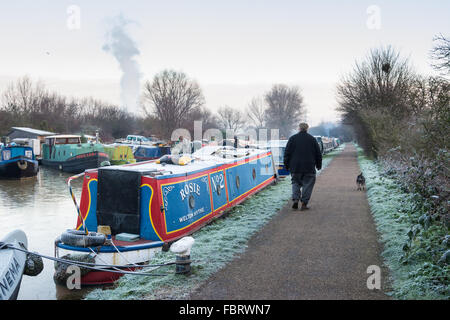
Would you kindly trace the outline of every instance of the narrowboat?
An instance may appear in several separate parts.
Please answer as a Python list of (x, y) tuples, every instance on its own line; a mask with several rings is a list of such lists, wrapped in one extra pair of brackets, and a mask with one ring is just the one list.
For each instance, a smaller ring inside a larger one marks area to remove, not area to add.
[(81, 173), (88, 169), (101, 167), (102, 162), (109, 161), (109, 157), (102, 144), (93, 142), (81, 143), (81, 136), (77, 135), (58, 135), (46, 137), (42, 152), (43, 154), (42, 164), (49, 167), (57, 168), (62, 171), (72, 173)]
[(327, 137), (321, 137), (323, 145), (323, 153), (325, 154), (331, 152), (334, 148), (334, 143), (333, 138)]
[[(276, 174), (271, 150), (214, 146), (207, 146), (190, 155), (165, 155), (157, 161), (150, 161), (118, 166), (109, 166), (86, 171), (69, 179), (68, 182), (78, 177), (83, 177), (83, 184), (79, 206), (72, 193), (78, 214), (76, 228), (65, 232), (66, 241), (62, 236), (55, 241), (55, 252), (57, 257), (62, 256), (70, 260), (72, 256), (88, 255), (95, 251), (95, 263), (114, 266), (114, 270), (122, 269), (129, 270), (142, 264), (150, 262), (155, 253), (174, 241), (191, 234), (260, 190), (276, 181)], [(120, 273), (111, 273), (104, 270), (89, 272), (81, 277), (81, 285), (109, 283), (120, 277)], [(111, 240), (103, 240), (101, 230), (110, 230)], [(81, 241), (75, 240), (76, 237), (85, 239)]]
[(34, 155), (33, 148), (15, 143), (11, 143), (0, 147), (0, 179), (18, 179), (30, 177), (34, 177), (38, 174), (39, 166), (38, 161), (36, 160)]
[(324, 147), (323, 143), (322, 138), (321, 136), (314, 136), (314, 138), (315, 138), (319, 145), (320, 150), (322, 155), (324, 154)]
[(107, 153), (109, 157), (109, 161), (111, 165), (120, 165), (132, 163), (135, 163), (136, 161), (133, 154), (132, 148), (128, 145), (113, 144), (111, 145), (104, 145), (105, 151)]
[(153, 160), (158, 159), (164, 155), (172, 153), (170, 147), (166, 146), (147, 146), (143, 145), (136, 147), (136, 148), (134, 152), (134, 158), (139, 162)]

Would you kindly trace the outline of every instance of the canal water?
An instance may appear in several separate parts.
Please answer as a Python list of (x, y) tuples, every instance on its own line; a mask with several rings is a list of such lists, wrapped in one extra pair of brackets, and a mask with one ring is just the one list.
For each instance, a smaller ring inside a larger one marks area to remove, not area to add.
[[(69, 193), (66, 180), (71, 175), (59, 171), (41, 166), (37, 177), (21, 180), (0, 180), (0, 238), (15, 229), (21, 229), (26, 233), (28, 240), (28, 249), (49, 256), (54, 256), (54, 241), (64, 230), (75, 227), (77, 216), (77, 212)], [(86, 290), (69, 290), (62, 286), (56, 285), (53, 280), (54, 265), (52, 260), (44, 259), (44, 270), (36, 277), (23, 276), (18, 299), (36, 300), (41, 299), (80, 299)], [(82, 178), (74, 181), (72, 185), (77, 198), (80, 199)]]

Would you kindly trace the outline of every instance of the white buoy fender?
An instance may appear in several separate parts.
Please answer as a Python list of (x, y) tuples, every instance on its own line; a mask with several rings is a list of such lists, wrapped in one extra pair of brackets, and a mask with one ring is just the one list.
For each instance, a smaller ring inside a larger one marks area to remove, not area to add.
[(178, 255), (184, 256), (188, 256), (190, 255), (190, 251), (195, 241), (193, 237), (188, 236), (182, 238), (171, 245), (170, 250), (174, 253)]

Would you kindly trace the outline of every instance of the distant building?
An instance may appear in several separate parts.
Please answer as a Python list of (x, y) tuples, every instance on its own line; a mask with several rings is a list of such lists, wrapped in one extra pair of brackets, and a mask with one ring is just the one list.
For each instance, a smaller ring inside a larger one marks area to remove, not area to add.
[(20, 138), (37, 139), (41, 141), (42, 143), (45, 141), (45, 137), (48, 136), (55, 135), (55, 133), (46, 131), (29, 128), (23, 127), (12, 127), (10, 132), (7, 135), (7, 136), (11, 142), (13, 139)]

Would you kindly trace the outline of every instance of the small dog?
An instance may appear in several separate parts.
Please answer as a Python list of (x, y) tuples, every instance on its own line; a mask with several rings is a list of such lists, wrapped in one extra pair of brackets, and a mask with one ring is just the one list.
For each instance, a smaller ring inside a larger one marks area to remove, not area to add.
[(357, 177), (356, 179), (357, 189), (358, 190), (365, 190), (365, 178), (361, 172)]

